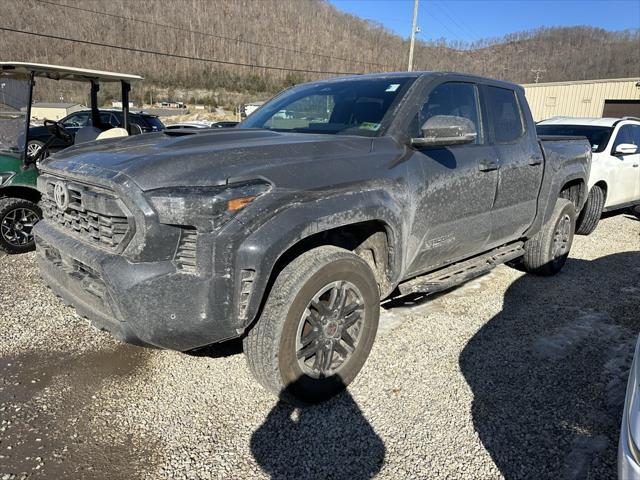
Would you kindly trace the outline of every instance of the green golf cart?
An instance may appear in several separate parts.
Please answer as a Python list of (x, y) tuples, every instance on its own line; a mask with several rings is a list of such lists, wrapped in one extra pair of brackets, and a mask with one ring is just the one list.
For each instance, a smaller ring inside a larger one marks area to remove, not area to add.
[(44, 121), (52, 143), (58, 138), (70, 140), (74, 136), (75, 143), (99, 140), (104, 130), (112, 129), (112, 125), (102, 125), (98, 108), (98, 94), (101, 83), (119, 83), (121, 87), (123, 118), (120, 135), (124, 136), (132, 133), (132, 126), (129, 120), (129, 94), (132, 82), (142, 80), (141, 76), (59, 66), (18, 62), (0, 62), (0, 250), (9, 253), (21, 253), (34, 249), (33, 226), (41, 217), (42, 213), (38, 205), (40, 195), (35, 186), (38, 173), (38, 164), (48, 152), (48, 141), (36, 152), (27, 153), (28, 139), (34, 86), (37, 78), (46, 78), (58, 81), (87, 82), (90, 86), (91, 120), (89, 125), (73, 133), (67, 131), (61, 123), (49, 120)]

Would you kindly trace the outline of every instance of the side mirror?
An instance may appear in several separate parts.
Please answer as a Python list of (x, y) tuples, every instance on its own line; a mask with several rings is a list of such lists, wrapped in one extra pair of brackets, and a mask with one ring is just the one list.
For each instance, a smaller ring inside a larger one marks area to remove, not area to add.
[(472, 121), (464, 117), (454, 116), (437, 115), (428, 119), (421, 127), (422, 137), (412, 139), (411, 144), (415, 146), (445, 146), (465, 144), (475, 142), (477, 136), (477, 132), (475, 126)]
[(625, 143), (618, 144), (614, 151), (614, 155), (626, 155), (633, 154), (637, 153), (638, 149), (637, 145)]

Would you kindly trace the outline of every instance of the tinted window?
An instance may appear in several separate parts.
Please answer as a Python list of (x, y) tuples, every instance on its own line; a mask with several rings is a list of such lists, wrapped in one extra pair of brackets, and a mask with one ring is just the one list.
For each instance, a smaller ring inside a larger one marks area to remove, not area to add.
[(623, 125), (619, 130), (615, 138), (612, 150), (614, 152), (618, 145), (623, 143), (630, 144), (635, 144), (634, 141), (633, 134), (632, 125)]
[(157, 131), (163, 130), (165, 127), (164, 125), (158, 117), (152, 116), (141, 116), (141, 117), (144, 121), (152, 130)]
[(640, 125), (634, 125), (636, 124), (632, 125), (631, 126), (633, 143), (638, 146), (640, 146)]
[(493, 128), (494, 134), (494, 139), (496, 143), (507, 143), (512, 142), (519, 138), (523, 133), (523, 123), (520, 108), (514, 91), (507, 89), (489, 86), (486, 89), (486, 103)]
[(537, 125), (536, 130), (539, 135), (577, 136), (582, 136), (586, 137), (591, 145), (593, 152), (602, 152), (606, 147), (613, 129), (609, 127), (574, 125)]
[(475, 126), (477, 134), (475, 143), (482, 143), (482, 131), (478, 103), (477, 87), (474, 84), (451, 82), (437, 86), (429, 95), (426, 102), (422, 107), (419, 113), (419, 118), (416, 124), (417, 130), (413, 136), (417, 137), (421, 136), (420, 128), (429, 118), (436, 116), (456, 116), (465, 118), (471, 121)]
[(108, 125), (115, 127), (119, 126), (119, 123), (114, 116), (107, 112), (103, 112), (101, 113), (100, 114), (100, 118), (101, 124), (105, 126)]
[(269, 101), (240, 124), (239, 128), (265, 128), (274, 130), (304, 133), (360, 135), (363, 136), (375, 136), (380, 135), (383, 119), (396, 100), (400, 98), (414, 79), (409, 77), (389, 77), (377, 79), (347, 80), (302, 85), (291, 89)]

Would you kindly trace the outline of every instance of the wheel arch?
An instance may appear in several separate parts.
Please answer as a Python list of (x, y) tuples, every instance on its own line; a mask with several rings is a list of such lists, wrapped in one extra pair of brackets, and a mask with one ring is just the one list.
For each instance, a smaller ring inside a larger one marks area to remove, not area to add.
[(38, 203), (41, 198), (41, 194), (37, 189), (25, 186), (10, 185), (6, 187), (0, 188), (0, 198), (5, 198), (9, 197), (25, 199), (34, 203)]
[(603, 190), (604, 200), (605, 204), (606, 203), (608, 192), (608, 186), (607, 182), (603, 179), (598, 181), (594, 184), (592, 188), (596, 186), (597, 186)]
[(324, 245), (333, 245), (354, 252), (366, 261), (372, 269), (380, 289), (381, 297), (389, 295), (395, 286), (401, 267), (399, 238), (401, 225), (399, 213), (378, 204), (362, 205), (344, 212), (344, 201), (329, 201), (321, 217), (317, 217), (316, 205), (302, 205), (284, 212), (276, 218), (272, 218), (250, 235), (239, 248), (234, 270), (236, 279), (235, 286), (237, 328), (243, 332), (258, 316), (277, 276), (291, 261), (310, 249)]

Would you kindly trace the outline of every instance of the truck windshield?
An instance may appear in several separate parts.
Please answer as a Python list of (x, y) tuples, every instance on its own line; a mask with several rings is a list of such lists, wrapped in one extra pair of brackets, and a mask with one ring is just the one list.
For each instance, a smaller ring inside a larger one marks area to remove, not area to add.
[(562, 125), (556, 124), (554, 125), (537, 125), (536, 130), (538, 135), (580, 136), (587, 137), (594, 153), (601, 152), (605, 149), (613, 130), (612, 127), (581, 125)]
[(384, 117), (402, 96), (414, 79), (413, 77), (385, 77), (387, 78), (345, 80), (319, 84), (308, 84), (292, 88), (268, 102), (239, 125), (239, 128), (262, 128), (270, 130), (303, 133), (378, 136), (381, 132)]
[(27, 77), (0, 75), (0, 151), (19, 153), (24, 147), (24, 133), (26, 129), (26, 112), (29, 99), (30, 84)]

